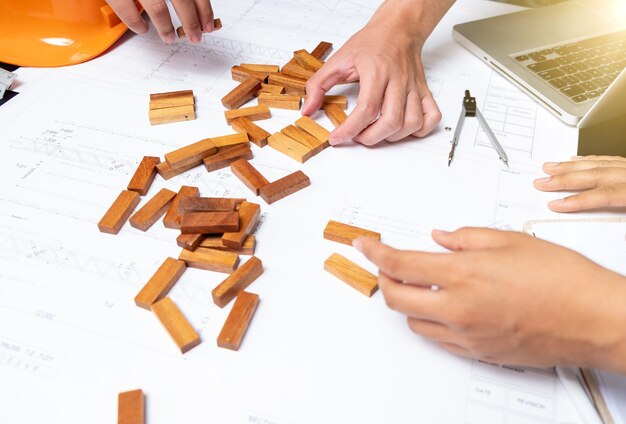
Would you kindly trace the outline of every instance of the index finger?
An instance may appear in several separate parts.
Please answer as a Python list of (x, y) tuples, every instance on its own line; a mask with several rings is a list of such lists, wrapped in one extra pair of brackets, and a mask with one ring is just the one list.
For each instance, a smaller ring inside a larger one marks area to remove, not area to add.
[(125, 0), (108, 0), (106, 1), (124, 23), (126, 25), (134, 32), (138, 34), (142, 34), (148, 32), (149, 28), (148, 23), (143, 18), (133, 1)]
[(413, 318), (423, 319), (433, 321), (440, 321), (439, 315), (443, 308), (441, 308), (441, 293), (434, 291), (429, 288), (420, 287), (394, 280), (383, 272), (380, 272), (378, 280), (379, 287), (384, 297), (388, 307), (403, 314)]

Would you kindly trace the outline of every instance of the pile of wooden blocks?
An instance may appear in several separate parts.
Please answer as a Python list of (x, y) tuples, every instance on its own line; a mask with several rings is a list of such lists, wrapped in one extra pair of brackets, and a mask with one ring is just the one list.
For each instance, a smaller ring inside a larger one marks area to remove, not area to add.
[(192, 90), (186, 90), (174, 92), (158, 93), (150, 94), (149, 111), (149, 118), (151, 125), (155, 125), (176, 122), (191, 120), (195, 120), (195, 102)]

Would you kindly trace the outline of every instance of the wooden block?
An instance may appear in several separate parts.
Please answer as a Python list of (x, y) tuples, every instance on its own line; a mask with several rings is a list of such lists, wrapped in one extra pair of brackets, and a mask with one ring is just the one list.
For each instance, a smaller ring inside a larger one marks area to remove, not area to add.
[(163, 219), (163, 223), (166, 228), (179, 229), (180, 227), (180, 203), (183, 198), (190, 197), (199, 197), (199, 190), (197, 187), (187, 186), (182, 186), (174, 199), (170, 205)]
[(295, 125), (302, 129), (321, 141), (328, 142), (330, 132), (317, 123), (307, 116), (304, 116), (295, 121)]
[(196, 249), (207, 236), (204, 234), (180, 234), (177, 238), (177, 245), (182, 248), (188, 250), (192, 251)]
[(381, 237), (380, 233), (368, 230), (331, 220), (330, 220), (324, 230), (324, 237), (325, 239), (352, 246), (352, 241), (359, 237), (368, 237), (380, 241)]
[(342, 110), (340, 106), (336, 104), (329, 104), (324, 106), (323, 106), (325, 114), (334, 126), (337, 127), (344, 123), (347, 118), (346, 113)]
[(196, 163), (196, 162), (180, 167), (176, 168), (172, 168), (168, 163), (164, 161), (156, 165), (157, 172), (163, 179), (168, 180), (189, 170), (203, 163), (201, 161)]
[(180, 228), (182, 234), (194, 234), (198, 233), (207, 234), (215, 234), (227, 232), (234, 232), (239, 230), (239, 216), (238, 212), (187, 212), (181, 215)]
[(155, 109), (170, 108), (170, 107), (194, 105), (195, 104), (193, 92), (192, 90), (185, 90), (172, 92), (150, 94), (149, 109)]
[(186, 268), (186, 264), (182, 261), (168, 257), (137, 295), (134, 299), (136, 305), (150, 311), (151, 305), (165, 297), (184, 272)]
[(222, 104), (228, 109), (235, 109), (252, 99), (261, 88), (261, 81), (255, 78), (248, 77), (241, 82), (238, 86), (222, 98)]
[(285, 87), (286, 89), (289, 88), (297, 92), (297, 94), (303, 95), (306, 94), (305, 88), (306, 84), (306, 80), (285, 75), (278, 73), (280, 74), (271, 74), (268, 79), (268, 82), (273, 85), (277, 85)]
[(249, 148), (249, 139), (247, 133), (235, 133), (237, 134), (232, 134), (224, 136), (216, 137), (211, 138), (214, 145), (216, 145), (219, 149), (223, 147), (231, 146), (241, 144), (246, 144)]
[(249, 235), (245, 240), (241, 248), (239, 249), (234, 249), (225, 245), (224, 244), (221, 236), (210, 236), (206, 238), (198, 245), (197, 249), (215, 249), (225, 251), (235, 252), (241, 255), (254, 255), (256, 243), (256, 237), (253, 235)]
[(233, 66), (231, 69), (231, 76), (234, 81), (243, 82), (247, 78), (254, 78), (262, 82), (267, 82), (269, 75), (274, 73), (256, 71), (239, 66)]
[(223, 198), (201, 197), (195, 197), (191, 198), (182, 199), (179, 206), (181, 213), (192, 212), (194, 211), (198, 212), (202, 211), (211, 212), (224, 211), (226, 212), (231, 211), (235, 211), (237, 207), (245, 201), (245, 199), (235, 198)]
[(127, 187), (128, 191), (134, 191), (138, 193), (142, 196), (147, 193), (157, 173), (156, 165), (160, 163), (160, 158), (156, 157), (144, 156), (129, 183)]
[(98, 227), (101, 232), (112, 234), (117, 234), (133, 212), (136, 207), (139, 203), (141, 199), (138, 193), (124, 190), (118, 196), (111, 206), (99, 222)]
[(262, 82), (262, 87), (260, 91), (257, 93), (265, 93), (280, 94), (284, 93), (285, 89), (285, 88), (281, 86), (263, 83)]
[(291, 63), (285, 65), (282, 69), (281, 73), (285, 75), (291, 76), (297, 78), (307, 80), (312, 77), (315, 72), (302, 66), (295, 62)]
[(221, 283), (211, 291), (214, 303), (221, 308), (225, 306), (241, 292), (245, 289), (263, 273), (263, 268), (262, 261), (254, 256), (236, 270)]
[(143, 392), (140, 388), (132, 391), (122, 392), (118, 394), (118, 424), (145, 424), (145, 397)]
[(312, 156), (317, 154), (329, 146), (329, 142), (324, 142), (319, 140), (300, 128), (296, 127), (292, 125), (289, 125), (281, 130), (281, 133), (297, 141), (312, 151)]
[(183, 354), (199, 344), (201, 341), (199, 336), (174, 302), (167, 296), (152, 305), (152, 310), (171, 337), (177, 345)]
[[(328, 95), (324, 97), (320, 109), (323, 109), (327, 105), (333, 104), (338, 105), (341, 109), (346, 110), (348, 105), (348, 101), (346, 96), (342, 95)], [(303, 101), (306, 101), (307, 96), (303, 96)]]
[(254, 123), (246, 117), (241, 117), (234, 119), (231, 123), (232, 128), (236, 131), (242, 133), (247, 133), (250, 140), (255, 144), (260, 147), (264, 147), (267, 143), (267, 139), (271, 134), (266, 131)]
[(301, 96), (279, 94), (267, 93), (260, 93), (258, 97), (258, 101), (260, 105), (265, 105), (272, 108), (277, 108), (291, 110), (299, 110), (301, 105)]
[(203, 159), (217, 152), (217, 148), (210, 138), (207, 138), (183, 147), (166, 154), (165, 155), (165, 159), (171, 168), (180, 168), (192, 164), (201, 163)]
[(313, 151), (297, 141), (279, 132), (274, 134), (268, 138), (268, 143), (270, 147), (284, 154), (301, 163), (303, 163), (313, 156)]
[[(231, 125), (231, 122), (237, 118), (241, 117), (245, 117), (251, 121), (263, 120), (271, 118), (271, 113), (269, 107), (266, 105), (259, 105), (255, 106), (249, 107), (232, 110), (228, 110), (224, 112), (227, 124)], [(282, 90), (283, 88), (278, 86), (274, 86)]]
[(332, 50), (333, 46), (332, 43), (321, 41), (311, 53), (311, 55), (319, 60), (324, 60)]
[(222, 238), (224, 245), (233, 249), (241, 249), (247, 237), (251, 234), (258, 222), (260, 217), (260, 205), (248, 202), (244, 202), (239, 206), (240, 226), (238, 232), (233, 232), (225, 233)]
[(254, 71), (258, 72), (267, 73), (277, 73), (281, 70), (280, 69), (279, 65), (257, 64), (242, 63), (241, 62), (240, 67)]
[(188, 267), (230, 274), (236, 269), (239, 263), (239, 257), (238, 253), (217, 250), (213, 249), (206, 249), (191, 251), (183, 249), (179, 255), (179, 259), (184, 261)]
[(168, 107), (170, 108), (153, 109), (149, 110), (149, 118), (151, 125), (156, 125), (183, 121), (194, 120), (196, 119), (194, 107), (193, 105), (183, 105), (185, 106)]
[(163, 188), (141, 208), (130, 217), (130, 224), (134, 227), (142, 231), (146, 231), (148, 229), (159, 219), (166, 213), (170, 203), (176, 195), (176, 193), (170, 190)]
[(239, 350), (245, 334), (257, 308), (260, 300), (258, 295), (247, 292), (241, 292), (237, 298), (216, 341), (219, 347), (237, 351)]
[(340, 255), (335, 253), (328, 258), (324, 264), (324, 269), (360, 292), (369, 297), (378, 289), (377, 277), (351, 261)]
[(240, 159), (253, 159), (253, 154), (249, 146), (242, 144), (221, 148), (218, 153), (204, 159), (203, 163), (208, 172), (210, 172), (227, 167), (233, 162)]
[[(179, 26), (176, 30), (177, 36), (182, 39), (186, 38), (186, 35), (184, 30), (182, 26)], [(214, 31), (216, 31), (222, 28), (222, 23), (220, 18), (216, 18), (215, 20), (214, 18)]]
[(310, 185), (310, 179), (301, 171), (297, 171), (289, 175), (271, 183), (265, 186), (260, 189), (260, 195), (266, 203), (271, 204), (300, 190)]
[(313, 56), (305, 50), (299, 50), (294, 53), (294, 57), (299, 65), (314, 72), (318, 71), (322, 66), (323, 62)]
[(236, 176), (258, 197), (260, 188), (270, 183), (258, 170), (245, 159), (239, 159), (231, 164), (231, 171)]

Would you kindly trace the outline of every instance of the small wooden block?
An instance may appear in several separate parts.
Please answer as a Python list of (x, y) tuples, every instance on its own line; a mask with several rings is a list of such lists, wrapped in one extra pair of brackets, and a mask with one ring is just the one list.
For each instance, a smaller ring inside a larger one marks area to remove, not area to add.
[(353, 262), (340, 255), (335, 253), (328, 258), (324, 264), (324, 269), (341, 280), (365, 295), (369, 297), (378, 289), (378, 284), (377, 277)]
[(314, 72), (318, 71), (322, 67), (323, 63), (320, 60), (313, 56), (305, 50), (299, 50), (294, 53), (294, 57), (299, 65)]
[(296, 121), (295, 125), (302, 129), (321, 141), (328, 142), (329, 138), (330, 132), (317, 123), (307, 116), (303, 116)]
[(271, 134), (266, 131), (254, 123), (246, 117), (241, 117), (234, 119), (231, 123), (232, 128), (236, 131), (242, 133), (247, 133), (250, 140), (259, 147), (264, 147), (267, 143), (267, 139)]
[(156, 165), (160, 163), (160, 158), (156, 157), (144, 156), (129, 183), (127, 187), (128, 191), (134, 191), (138, 193), (142, 196), (146, 194), (148, 191), (157, 174)]
[(259, 296), (255, 294), (247, 292), (241, 292), (237, 298), (216, 341), (219, 347), (228, 349), (238, 351), (243, 340), (245, 334), (257, 308), (260, 301)]
[(307, 80), (312, 77), (315, 72), (302, 66), (295, 62), (287, 64), (283, 67), (281, 73), (285, 75), (291, 76), (297, 78)]
[(261, 260), (254, 256), (236, 270), (221, 283), (211, 291), (214, 303), (221, 308), (225, 306), (241, 292), (245, 289), (263, 273), (263, 266)]
[(134, 300), (136, 305), (150, 311), (152, 303), (153, 304), (166, 296), (185, 271), (187, 265), (182, 261), (168, 257), (137, 295)]
[(171, 298), (167, 296), (152, 305), (152, 310), (179, 348), (183, 354), (199, 344), (201, 341), (199, 336), (195, 330)]
[[(334, 104), (340, 107), (341, 109), (346, 110), (348, 105), (348, 101), (346, 96), (342, 95), (328, 95), (324, 97), (320, 109), (323, 109), (327, 105)], [(304, 96), (303, 99), (305, 102), (307, 96)]]
[(117, 234), (121, 229), (139, 203), (141, 199), (138, 193), (124, 190), (118, 196), (111, 206), (99, 222), (98, 227), (101, 232), (112, 234)]
[(324, 106), (323, 106), (325, 114), (334, 126), (337, 127), (344, 123), (347, 118), (346, 113), (342, 110), (340, 106), (336, 104), (329, 104)]
[(245, 159), (240, 159), (232, 163), (230, 167), (233, 174), (239, 178), (255, 195), (259, 196), (259, 189), (270, 182), (252, 165)]
[(222, 98), (222, 104), (228, 109), (235, 109), (252, 99), (261, 88), (261, 81), (255, 78), (248, 77), (243, 81), (234, 89)]
[[(176, 30), (177, 36), (182, 39), (186, 38), (186, 35), (184, 30), (182, 26), (179, 26)], [(220, 18), (216, 18), (215, 20), (214, 18), (214, 31), (216, 31), (222, 28), (222, 23)]]
[(273, 73), (266, 72), (262, 72), (256, 71), (239, 66), (233, 66), (231, 69), (231, 76), (234, 81), (242, 82), (247, 78), (254, 78), (262, 82), (267, 82), (268, 76)]
[(380, 241), (381, 237), (380, 233), (368, 230), (331, 220), (330, 220), (324, 230), (324, 237), (325, 239), (352, 246), (352, 241), (359, 237), (368, 237)]
[(271, 74), (268, 79), (268, 82), (273, 85), (277, 85), (294, 90), (297, 94), (302, 95), (306, 94), (305, 85), (306, 87), (306, 80), (285, 75), (278, 73), (280, 74)]
[(312, 151), (312, 156), (317, 154), (329, 146), (329, 142), (324, 142), (319, 140), (300, 128), (296, 127), (292, 125), (289, 125), (281, 130), (281, 133), (297, 141)]
[(176, 193), (170, 190), (163, 188), (141, 208), (131, 216), (129, 221), (132, 226), (142, 231), (146, 231), (147, 230), (166, 213), (170, 203), (176, 195)]
[(217, 152), (217, 148), (211, 139), (207, 138), (183, 147), (169, 153), (165, 154), (165, 159), (171, 168), (180, 168), (188, 165), (201, 163), (203, 159)]
[(200, 211), (210, 212), (225, 211), (223, 212), (234, 211), (246, 200), (245, 199), (233, 198), (223, 198), (201, 197), (195, 197), (193, 198), (187, 198), (181, 201), (180, 208), (181, 213), (190, 212), (202, 212)]
[(241, 62), (240, 67), (254, 71), (258, 72), (269, 73), (277, 73), (281, 70), (280, 69), (279, 65), (257, 64), (242, 63)]
[(271, 204), (300, 190), (310, 185), (310, 179), (301, 171), (297, 171), (289, 175), (271, 183), (265, 186), (260, 189), (260, 195), (266, 203)]
[(332, 50), (333, 46), (332, 43), (321, 41), (311, 53), (311, 55), (319, 60), (325, 60), (325, 59)]
[(226, 147), (240, 144), (244, 144), (249, 147), (249, 138), (247, 133), (237, 133), (229, 135), (211, 138), (214, 145), (215, 145), (219, 148)]
[(180, 203), (183, 198), (190, 197), (199, 197), (199, 190), (197, 187), (189, 186), (182, 186), (174, 199), (170, 205), (168, 210), (163, 219), (163, 223), (166, 228), (176, 229), (180, 229)]
[[(231, 125), (231, 122), (237, 118), (241, 117), (245, 117), (251, 121), (263, 120), (271, 118), (271, 113), (269, 107), (266, 105), (259, 105), (255, 106), (249, 107), (232, 110), (228, 110), (224, 112), (227, 124)], [(278, 86), (274, 86), (282, 90), (283, 88)]]
[(263, 93), (280, 94), (284, 93), (285, 89), (285, 88), (281, 86), (263, 83), (262, 82), (262, 87), (260, 91), (257, 93)]
[(291, 110), (299, 110), (301, 105), (301, 97), (299, 96), (279, 94), (265, 93), (260, 93), (258, 99), (259, 104), (264, 105), (271, 108), (275, 108)]
[(222, 236), (222, 240), (225, 246), (238, 250), (241, 249), (246, 239), (252, 232), (257, 224), (260, 217), (260, 205), (254, 203), (244, 202), (239, 206), (240, 226), (239, 232), (234, 232), (226, 233)]
[(217, 250), (213, 249), (206, 249), (191, 251), (184, 248), (179, 255), (179, 259), (184, 261), (188, 267), (230, 274), (236, 269), (239, 263), (239, 257), (238, 253)]
[(284, 154), (301, 163), (303, 163), (307, 160), (312, 157), (313, 153), (311, 149), (295, 140), (279, 132), (274, 134), (268, 138), (268, 143), (270, 147)]
[(118, 394), (118, 424), (145, 424), (145, 397), (143, 392), (140, 388), (132, 391), (122, 392)]
[(252, 159), (253, 155), (252, 151), (249, 147), (249, 145), (240, 144), (221, 148), (218, 153), (204, 159), (203, 163), (208, 172), (210, 172), (227, 167), (233, 162), (240, 159)]
[(217, 234), (227, 232), (234, 232), (239, 230), (239, 216), (238, 212), (187, 212), (181, 215), (180, 228), (182, 234), (194, 234), (198, 233), (207, 234)]
[(180, 234), (177, 238), (177, 245), (182, 248), (188, 250), (192, 251), (196, 249), (207, 236), (204, 234)]
[(185, 106), (168, 107), (170, 108), (152, 109), (149, 112), (149, 118), (151, 125), (156, 125), (183, 121), (194, 120), (196, 119), (194, 105), (183, 105)]
[(172, 168), (166, 161), (159, 163), (156, 167), (158, 173), (163, 179), (168, 180), (189, 170), (194, 168), (202, 163), (201, 161), (196, 163), (195, 162), (181, 167), (176, 168)]
[(235, 252), (241, 255), (254, 255), (255, 248), (256, 244), (256, 237), (253, 235), (249, 235), (245, 240), (241, 249), (234, 249), (224, 245), (222, 238), (218, 236), (211, 236), (206, 238), (198, 245), (197, 249), (213, 249), (225, 251)]
[(194, 105), (195, 104), (193, 92), (192, 90), (185, 90), (172, 92), (150, 94), (149, 109), (155, 109), (170, 108), (170, 107)]

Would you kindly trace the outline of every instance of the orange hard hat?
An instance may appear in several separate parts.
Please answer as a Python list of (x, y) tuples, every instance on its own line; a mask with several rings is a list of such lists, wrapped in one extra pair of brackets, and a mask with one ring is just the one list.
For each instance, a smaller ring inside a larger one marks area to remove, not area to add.
[(101, 54), (123, 35), (128, 28), (120, 20), (104, 0), (0, 0), (0, 61), (21, 66), (48, 67), (69, 65), (84, 62)]

